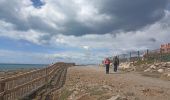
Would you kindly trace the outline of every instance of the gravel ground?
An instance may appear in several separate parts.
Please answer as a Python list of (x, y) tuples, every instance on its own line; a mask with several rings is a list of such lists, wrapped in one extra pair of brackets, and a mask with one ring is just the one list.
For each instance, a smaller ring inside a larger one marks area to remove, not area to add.
[(147, 77), (137, 72), (123, 72), (119, 71), (116, 73), (112, 72), (112, 69), (110, 69), (110, 74), (105, 74), (105, 68), (99, 67), (92, 65), (94, 66), (77, 66), (69, 68), (67, 73), (66, 82), (64, 86), (60, 90), (53, 92), (53, 99), (56, 100), (170, 100), (170, 81), (164, 80), (162, 80), (158, 78)]

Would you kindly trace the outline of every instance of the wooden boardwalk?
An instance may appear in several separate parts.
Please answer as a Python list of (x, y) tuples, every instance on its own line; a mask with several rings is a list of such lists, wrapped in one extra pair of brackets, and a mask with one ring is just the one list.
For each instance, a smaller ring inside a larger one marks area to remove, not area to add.
[[(61, 76), (65, 75), (68, 67), (73, 66), (74, 66), (74, 63), (56, 63), (45, 68), (31, 71), (26, 73), (17, 75), (7, 78), (0, 80), (0, 100), (29, 100), (34, 98), (38, 96), (39, 99), (42, 100), (43, 98), (46, 99), (51, 91), (52, 91), (59, 88), (63, 85), (63, 80)], [(56, 86), (55, 87), (55, 88), (52, 87)], [(62, 74), (63, 73), (65, 74)]]

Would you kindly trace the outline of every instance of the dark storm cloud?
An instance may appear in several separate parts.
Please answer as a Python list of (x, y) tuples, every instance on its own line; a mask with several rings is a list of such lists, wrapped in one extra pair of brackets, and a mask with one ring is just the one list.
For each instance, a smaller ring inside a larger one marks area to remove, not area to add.
[(165, 10), (168, 3), (168, 0), (93, 0), (92, 2), (94, 6), (98, 9), (100, 14), (105, 14), (111, 16), (111, 20), (106, 20), (99, 24), (97, 22), (92, 24), (96, 25), (93, 28), (84, 26), (82, 23), (71, 21), (74, 23), (68, 23), (67, 26), (69, 26), (68, 31), (65, 33), (68, 33), (76, 35), (82, 35), (90, 33), (103, 34), (111, 32), (113, 33), (119, 31), (124, 31), (126, 32), (131, 31), (135, 31), (145, 26), (152, 24), (157, 21), (161, 19), (164, 15), (165, 14), (164, 11)]
[(99, 0), (101, 1), (95, 0), (99, 2), (100, 2), (100, 4), (95, 6), (99, 8), (100, 13), (104, 13), (109, 15), (115, 17), (115, 21), (114, 19), (110, 22), (108, 26), (105, 26), (102, 28), (107, 29), (105, 32), (113, 31), (115, 30), (119, 30), (130, 31), (139, 29), (145, 26), (153, 23), (161, 19), (164, 15), (164, 11), (166, 7), (167, 3), (168, 5), (168, 0)]
[(88, 28), (80, 24), (80, 25), (76, 23), (68, 24), (69, 27), (69, 25), (71, 26), (72, 24), (72, 30), (68, 30), (73, 34), (77, 35), (81, 35), (89, 33), (93, 33), (102, 34), (112, 32), (123, 31), (127, 32), (130, 31), (135, 31), (145, 26), (152, 24), (157, 21), (161, 19), (164, 15), (165, 14), (164, 11), (165, 10), (168, 3), (168, 0), (93, 0), (93, 5), (98, 9), (100, 14), (105, 14), (111, 16), (111, 20), (105, 21), (99, 24), (97, 23), (98, 22), (94, 23), (96, 27), (90, 28)]
[(58, 31), (58, 30), (54, 28), (49, 26), (48, 24), (38, 17), (37, 17), (32, 16), (28, 18), (30, 22), (29, 25), (28, 29), (32, 29), (42, 32), (49, 33), (53, 33), (53, 34), (60, 31)]
[[(16, 26), (16, 30), (22, 31), (26, 31), (31, 29), (36, 31), (48, 33), (52, 35), (60, 33), (60, 34), (71, 35), (81, 36), (82, 35), (94, 33), (97, 34), (103, 34), (112, 32), (113, 33), (119, 31), (135, 31), (145, 26), (152, 24), (157, 21), (161, 19), (164, 15), (164, 11), (169, 3), (169, 1), (167, 0), (99, 0), (85, 1), (92, 5), (97, 9), (99, 14), (95, 16), (94, 15), (94, 19), (88, 19), (87, 23), (89, 23), (93, 26), (90, 26), (86, 25), (86, 21), (83, 23), (79, 20), (76, 19), (76, 16), (79, 11), (77, 7), (74, 7), (71, 3), (66, 5), (64, 4), (56, 3), (56, 5), (67, 16), (69, 17), (66, 22), (55, 22), (53, 23), (57, 25), (65, 28), (64, 30), (60, 30), (53, 27), (51, 27), (45, 22), (44, 22), (43, 18), (38, 18), (41, 16), (32, 16), (28, 17), (27, 21), (26, 21), (19, 17), (18, 9), (19, 11), (20, 9), (21, 8), (17, 8), (18, 4), (19, 3), (9, 0), (11, 1), (4, 1), (4, 3), (0, 3), (0, 20), (4, 20), (15, 25)], [(104, 14), (110, 17), (109, 21), (102, 18), (100, 22), (94, 21), (95, 17)]]
[(72, 36), (72, 34), (77, 36), (89, 33), (93, 31), (92, 29), (76, 21), (70, 21), (66, 24), (67, 30), (63, 31), (63, 33), (65, 33), (67, 35), (71, 34)]

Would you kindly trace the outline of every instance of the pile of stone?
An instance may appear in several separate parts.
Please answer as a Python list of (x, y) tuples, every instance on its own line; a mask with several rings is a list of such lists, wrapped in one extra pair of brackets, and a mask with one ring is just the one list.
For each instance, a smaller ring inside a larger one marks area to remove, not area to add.
[(154, 72), (156, 71), (160, 73), (166, 72), (165, 71), (170, 69), (170, 62), (167, 62), (163, 63), (157, 63), (150, 65), (146, 70), (145, 68), (144, 72)]
[(125, 62), (126, 63), (121, 63), (119, 67), (120, 70), (127, 71), (137, 71), (142, 72), (153, 73), (157, 73), (170, 78), (170, 62), (165, 62), (150, 64), (144, 64), (136, 66), (133, 65), (133, 63)]
[[(150, 65), (145, 69), (144, 68), (144, 72), (156, 72), (161, 74), (167, 77), (170, 77), (170, 62), (160, 62), (162, 63), (157, 63)], [(146, 64), (145, 66), (147, 66)]]
[(125, 71), (136, 71), (136, 66), (133, 66), (133, 63), (127, 62), (123, 62), (125, 63), (121, 63), (119, 66), (119, 69)]

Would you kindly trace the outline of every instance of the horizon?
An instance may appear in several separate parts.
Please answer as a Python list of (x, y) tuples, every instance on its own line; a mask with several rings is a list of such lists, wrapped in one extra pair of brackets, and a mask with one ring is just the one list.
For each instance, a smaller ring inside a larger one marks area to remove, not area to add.
[(130, 51), (140, 51), (149, 49), (150, 50), (159, 49), (162, 44), (170, 43), (170, 0), (129, 0), (108, 0), (64, 0), (60, 1), (50, 0), (25, 0), (21, 1), (15, 0), (0, 0), (0, 59), (0, 63), (4, 63), (31, 64), (50, 64), (56, 62), (74, 62), (77, 64), (99, 64), (106, 57), (122, 54), (126, 53)]

